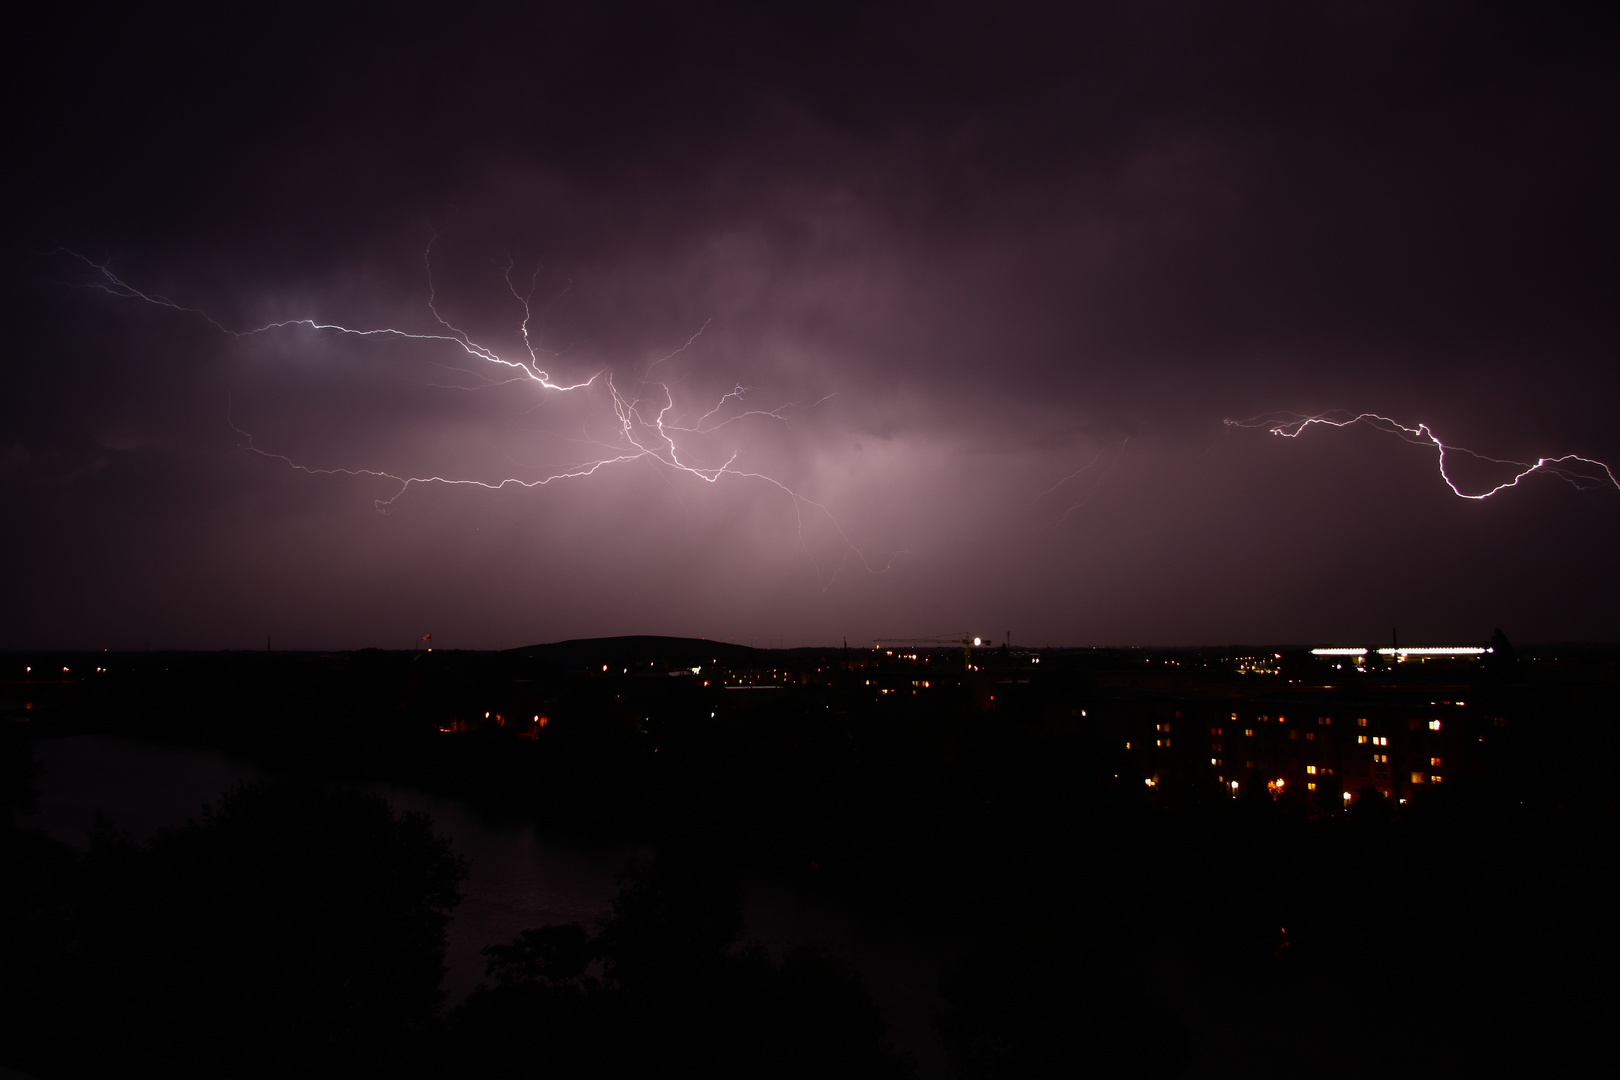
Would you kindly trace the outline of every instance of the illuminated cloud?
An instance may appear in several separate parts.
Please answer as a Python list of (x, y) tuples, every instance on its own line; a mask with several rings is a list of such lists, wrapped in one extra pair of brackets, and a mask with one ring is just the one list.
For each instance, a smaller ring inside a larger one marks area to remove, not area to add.
[[(1472, 640), (1499, 624), (1516, 638), (1612, 636), (1620, 510), (1605, 463), (1619, 460), (1614, 371), (1614, 78), (1602, 27), (1478, 9), (1229, 6), (1205, 12), (1121, 4), (1076, 10), (909, 7), (703, 11), (629, 5), (512, 15), (287, 18), (249, 32), (226, 14), (184, 26), (132, 15), (39, 40), (75, 40), (77, 79), (63, 81), (41, 45), (18, 73), (35, 91), (17, 136), (26, 222), (6, 266), (14, 330), (0, 411), (0, 484), (12, 517), (5, 556), (28, 570), (13, 599), (12, 641), (110, 645), (399, 644), (432, 630), (441, 647), (506, 645), (593, 633), (662, 632), (804, 643), (990, 625), (1030, 643), (1380, 640), (1393, 622), (1434, 640)], [(1508, 498), (1474, 499), (1521, 473), (1579, 479), (1585, 491), (1524, 477)], [(1262, 417), (1259, 432), (1222, 425), (1227, 417)]]

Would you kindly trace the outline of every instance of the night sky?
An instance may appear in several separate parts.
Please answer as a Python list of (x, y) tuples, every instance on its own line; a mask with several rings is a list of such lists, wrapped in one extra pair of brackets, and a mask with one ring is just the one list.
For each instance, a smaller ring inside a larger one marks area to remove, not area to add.
[[(1499, 626), (1515, 641), (1620, 640), (1620, 492), (1592, 465), (1579, 485), (1540, 473), (1484, 501), (1458, 498), (1439, 473), (1434, 450), (1368, 424), (1281, 437), (1225, 419), (1369, 411), (1509, 462), (1573, 453), (1620, 468), (1616, 25), (1548, 4), (583, 4), (542, 7), (260, 5), (245, 13), (62, 9), (7, 31), (9, 213), (0, 404), (0, 648), (403, 648), (425, 633), (441, 648), (497, 648), (575, 637), (653, 632), (787, 646), (970, 632), (1027, 645), (1283, 643), (1476, 643)], [(598, 462), (592, 474), (497, 490), (295, 469), (530, 483)], [(1477, 494), (1519, 470), (1452, 456), (1458, 488)], [(477, 342), (357, 335), (264, 323), (303, 320)], [(524, 374), (523, 302), (532, 287), (530, 341), (556, 390)]]

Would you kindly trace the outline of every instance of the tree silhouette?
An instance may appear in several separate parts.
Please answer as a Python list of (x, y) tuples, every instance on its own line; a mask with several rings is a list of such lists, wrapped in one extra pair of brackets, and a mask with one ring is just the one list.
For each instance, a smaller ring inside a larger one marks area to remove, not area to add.
[(1163, 1004), (1122, 975), (1117, 963), (1103, 952), (1061, 937), (1030, 931), (983, 942), (948, 973), (943, 986), (947, 1007), (933, 1022), (944, 1041), (954, 1074), (964, 1080), (1097, 1076), (1128, 1078), (1172, 1078), (1187, 1064), (1189, 1037)]
[[(288, 782), (238, 787), (188, 825), (140, 845), (102, 821), (92, 835), (90, 852), (70, 875), (70, 920), (52, 930), (59, 948), (31, 983), (45, 992), (36, 1011), (46, 1022), (23, 1038), (56, 1045), (52, 1052), (86, 1072), (127, 1070), (132, 1063), (186, 1073), (247, 1076), (334, 1075), (381, 1067), (406, 1074), (428, 1070), (435, 1013), (441, 1002), (445, 927), (466, 868), (420, 814), (397, 817), (379, 796)], [(78, 1034), (87, 1017), (95, 1017), (88, 1039)]]
[(759, 945), (739, 946), (743, 928), (741, 891), (735, 876), (703, 858), (673, 857), (632, 862), (621, 875), (619, 894), (593, 937), (577, 924), (524, 931), (512, 943), (486, 949), (494, 987), (476, 991), (455, 1017), (452, 1059), (466, 1076), (540, 1069), (561, 1076), (607, 1076), (684, 1073), (710, 1076), (883, 1077), (908, 1075), (909, 1067), (886, 1045), (884, 1021), (856, 973), (822, 949), (790, 948), (778, 963)]

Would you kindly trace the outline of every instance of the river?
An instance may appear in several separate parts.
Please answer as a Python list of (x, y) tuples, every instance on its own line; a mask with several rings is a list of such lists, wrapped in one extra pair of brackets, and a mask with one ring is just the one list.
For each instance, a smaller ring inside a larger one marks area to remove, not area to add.
[[(570, 844), (547, 836), (530, 822), (492, 819), (459, 802), (410, 789), (375, 787), (398, 811), (421, 811), (470, 863), (464, 894), (447, 930), (445, 991), (450, 1005), (460, 1002), (484, 977), (483, 947), (507, 941), (526, 928), (572, 921), (589, 926), (609, 905), (616, 890), (615, 875), (634, 849)], [(144, 840), (163, 828), (182, 826), (231, 787), (263, 776), (254, 766), (213, 752), (142, 743), (95, 735), (35, 740), (35, 752), (43, 767), (38, 815), (23, 823), (83, 849), (96, 813), (102, 813), (118, 828)], [(905, 923), (869, 917), (848, 906), (768, 880), (749, 880), (745, 904), (748, 936), (775, 952), (795, 943), (821, 943), (860, 971), (889, 1022), (894, 1045), (914, 1057), (924, 1078), (945, 1074), (944, 1051), (928, 1020), (942, 1006), (936, 991), (944, 957), (939, 935)]]

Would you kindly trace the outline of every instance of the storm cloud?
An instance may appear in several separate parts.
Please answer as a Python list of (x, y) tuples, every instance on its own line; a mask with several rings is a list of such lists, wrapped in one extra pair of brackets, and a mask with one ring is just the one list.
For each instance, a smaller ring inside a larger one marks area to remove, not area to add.
[[(428, 631), (444, 646), (497, 647), (593, 634), (667, 633), (786, 645), (971, 631), (1031, 644), (1212, 643), (1444, 638), (1615, 639), (1620, 491), (1538, 476), (1484, 502), (1456, 498), (1428, 449), (1369, 428), (1316, 428), (1293, 440), (1222, 422), (1276, 412), (1373, 411), (1508, 462), (1570, 453), (1618, 462), (1614, 21), (1568, 9), (1473, 5), (617, 5), (522, 8), (408, 5), (54, 16), (12, 45), (16, 239), (6, 262), (9, 340), (0, 425), (8, 594), (0, 646), (403, 646)], [(650, 416), (666, 406), (694, 475), (647, 456), (541, 486), (488, 489), (303, 472), (290, 466), (528, 483), (623, 450), (610, 384)], [(503, 358), (526, 358), (521, 300), (532, 290), (529, 336), (550, 378), (585, 389), (549, 392), (446, 341), (358, 338), (294, 326), (241, 338), (229, 333), (287, 319), (437, 334), (437, 314)], [(109, 293), (95, 265), (190, 312)], [(1515, 472), (1475, 461), (1464, 482), (1487, 488)]]

